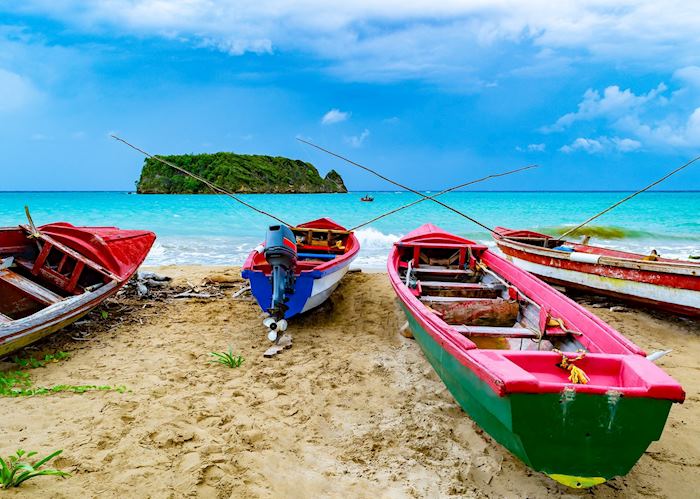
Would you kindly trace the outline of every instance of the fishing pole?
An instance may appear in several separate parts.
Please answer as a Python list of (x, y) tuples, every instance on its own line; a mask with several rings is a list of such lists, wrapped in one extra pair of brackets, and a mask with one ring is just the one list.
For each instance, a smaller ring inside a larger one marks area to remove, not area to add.
[(538, 165), (530, 165), (520, 168), (496, 174), (493, 174), (446, 189), (432, 196), (422, 198), (402, 206), (378, 216), (368, 221), (349, 229), (350, 231), (354, 231), (360, 228), (375, 222), (383, 218), (425, 201), (432, 200), (437, 197), (452, 191), (474, 184), (493, 178), (504, 176), (512, 174), (529, 169), (538, 167)]
[(616, 207), (641, 193), (646, 191), (689, 166), (700, 159), (699, 155), (664, 176), (640, 190), (628, 196), (588, 219), (579, 225), (569, 230), (559, 237), (562, 239), (569, 234), (574, 232), (604, 214), (610, 211)]
[(494, 234), (497, 234), (494, 230), (460, 211), (436, 199), (432, 199), (436, 196), (429, 197), (420, 192), (409, 187), (394, 181), (368, 167), (360, 164), (308, 141), (297, 137), (298, 140), (326, 153), (349, 163), (367, 171), (392, 184), (409, 191), (422, 197), (430, 200), (469, 220), (479, 226)]
[(212, 190), (228, 196), (247, 207), (259, 213), (267, 216), (289, 227), (293, 227), (293, 225), (288, 223), (276, 216), (257, 208), (241, 199), (233, 194), (201, 177), (157, 156), (152, 155), (136, 146), (117, 136), (112, 134), (111, 137), (125, 144), (135, 150), (141, 153), (147, 157), (158, 161), (192, 177), (208, 186)]

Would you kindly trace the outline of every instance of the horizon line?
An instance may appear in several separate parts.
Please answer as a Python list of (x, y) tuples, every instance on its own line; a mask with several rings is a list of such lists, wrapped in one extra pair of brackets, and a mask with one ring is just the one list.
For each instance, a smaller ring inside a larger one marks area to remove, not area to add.
[[(444, 194), (457, 193), (455, 192), (464, 193), (621, 193), (636, 192), (636, 191), (624, 189), (608, 190), (595, 190), (591, 189), (569, 190), (553, 190), (549, 189), (539, 190), (532, 190), (527, 189), (523, 190), (456, 190)], [(147, 196), (160, 195), (200, 195), (221, 194), (219, 193), (182, 193), (140, 194), (132, 190), (101, 190), (0, 190), (0, 194), (21, 193), (118, 193), (135, 194)], [(402, 190), (399, 191), (394, 189), (384, 190), (359, 189), (357, 190), (349, 190), (344, 193), (253, 193), (238, 192), (232, 194), (239, 195), (251, 195), (272, 194), (279, 195), (300, 194), (304, 195), (311, 194), (348, 194), (371, 193), (405, 193), (412, 194), (412, 191)], [(700, 193), (700, 189), (682, 189), (670, 190), (663, 189), (655, 190), (657, 189), (644, 192), (645, 193)], [(434, 189), (424, 189), (417, 192), (426, 193), (440, 192), (440, 190)]]

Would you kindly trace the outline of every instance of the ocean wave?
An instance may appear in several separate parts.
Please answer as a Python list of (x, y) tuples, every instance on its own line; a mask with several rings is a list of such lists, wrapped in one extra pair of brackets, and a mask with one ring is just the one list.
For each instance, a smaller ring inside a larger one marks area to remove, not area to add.
[(390, 249), (392, 245), (402, 236), (393, 234), (386, 234), (374, 228), (371, 227), (363, 229), (357, 230), (355, 234), (360, 243), (361, 249), (370, 249), (374, 250), (381, 249)]
[[(597, 238), (609, 240), (628, 239), (643, 239), (664, 241), (665, 240), (683, 240), (700, 241), (700, 234), (669, 234), (636, 229), (627, 228), (616, 226), (594, 225), (588, 225), (575, 231), (568, 235), (573, 237), (586, 235)], [(566, 233), (574, 226), (568, 225), (563, 226), (541, 227), (534, 229), (541, 232), (560, 235)]]

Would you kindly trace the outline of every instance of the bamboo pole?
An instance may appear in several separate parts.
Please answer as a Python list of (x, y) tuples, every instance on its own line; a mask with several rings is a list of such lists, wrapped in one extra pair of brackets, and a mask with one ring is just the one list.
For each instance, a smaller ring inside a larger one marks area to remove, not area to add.
[(593, 216), (577, 226), (569, 230), (560, 236), (560, 240), (568, 235), (576, 231), (602, 215), (610, 211), (625, 202), (641, 193), (646, 191), (689, 166), (700, 159), (699, 155), (664, 176), (640, 190), (615, 203), (609, 207)]
[(432, 200), (437, 197), (452, 191), (474, 184), (493, 178), (504, 176), (533, 168), (537, 168), (539, 165), (529, 165), (520, 168), (496, 174), (492, 174), (478, 179), (463, 183), (440, 192), (434, 195), (422, 198), (405, 205), (399, 207), (376, 217), (368, 221), (354, 227), (349, 231), (353, 231), (377, 221), (383, 218), (425, 201)]
[(311, 142), (297, 137), (297, 140), (349, 163), (377, 176), (382, 179), (394, 185), (418, 195), (422, 198), (428, 199), (461, 216), (492, 233), (493, 234), (497, 234), (494, 230), (464, 213), (436, 199), (434, 199), (436, 196), (429, 197), (422, 193), (398, 182), (394, 181), (372, 169), (351, 160), (338, 154), (326, 149)]
[(163, 159), (153, 155), (143, 150), (121, 138), (115, 135), (111, 135), (114, 139), (123, 143), (146, 156), (160, 162), (192, 177), (208, 186), (211, 190), (228, 196), (247, 207), (259, 213), (267, 216), (281, 223), (290, 227), (294, 226), (288, 223), (276, 216), (257, 208), (241, 199), (233, 194), (201, 177), (189, 171)]

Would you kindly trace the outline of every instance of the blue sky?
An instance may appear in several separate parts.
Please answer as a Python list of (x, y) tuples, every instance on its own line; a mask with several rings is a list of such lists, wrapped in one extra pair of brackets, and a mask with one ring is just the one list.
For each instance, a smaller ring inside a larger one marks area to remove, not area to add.
[[(297, 2), (204, 0), (0, 1), (0, 166), (3, 190), (109, 190), (133, 188), (143, 159), (107, 136), (114, 132), (156, 154), (228, 151), (288, 156), (313, 162), (322, 173), (337, 168), (351, 189), (393, 189), (379, 180), (297, 142), (295, 136), (309, 139), (422, 190), (445, 188), (485, 174), (536, 162), (540, 169), (479, 186), (492, 190), (591, 189), (638, 189), (700, 152), (700, 5), (691, 2), (603, 1), (519, 2), (501, 0), (383, 1), (358, 0), (343, 6), (320, 0)], [(664, 189), (700, 189), (700, 165), (662, 184)]]

